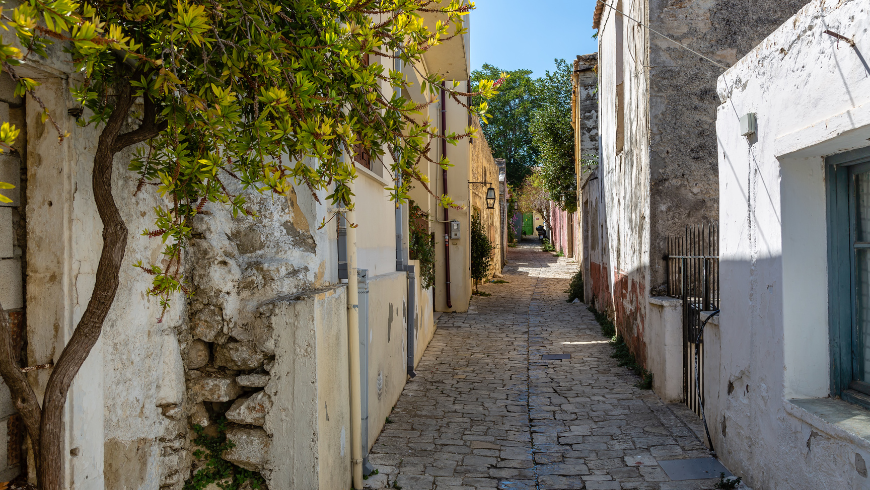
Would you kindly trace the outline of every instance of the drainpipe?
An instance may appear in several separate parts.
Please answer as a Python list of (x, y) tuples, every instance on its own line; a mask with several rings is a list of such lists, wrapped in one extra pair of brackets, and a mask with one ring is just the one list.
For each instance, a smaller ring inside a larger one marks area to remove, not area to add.
[[(350, 376), (351, 449), (353, 484), (354, 490), (363, 490), (363, 471), (361, 425), (360, 348), (359, 310), (359, 289), (357, 275), (357, 253), (356, 228), (352, 225), (356, 224), (355, 211), (351, 208), (346, 210), (347, 226), (346, 230), (347, 248), (348, 288), (348, 305), (347, 318)], [(350, 187), (353, 194), (355, 185), (351, 181)]]
[(369, 442), (368, 424), (369, 418), (369, 388), (368, 384), (369, 376), (369, 337), (370, 333), (368, 317), (369, 307), (368, 269), (358, 269), (358, 316), (359, 322), (360, 380), (361, 432), (360, 442), (363, 459), (362, 469), (364, 477), (369, 475), (375, 470), (368, 460)]
[[(451, 284), (450, 275), (450, 240), (449, 242), (450, 229), (449, 208), (444, 206), (444, 230), (445, 252), (445, 288), (446, 306), (448, 309), (452, 308), (450, 284)], [(440, 127), (441, 145), (441, 157), (446, 157), (447, 148), (446, 135), (446, 115), (445, 82), (442, 82), (440, 91), (441, 111), (441, 123)], [(448, 195), (448, 190), (447, 169), (442, 169), (442, 191), (443, 195)]]
[[(407, 277), (406, 331), (407, 365), (407, 375), (413, 379), (416, 375), (414, 369), (414, 361), (416, 345), (416, 279), (415, 268), (409, 264), (409, 251), (404, 242), (404, 227), (409, 218), (407, 213), (408, 203), (396, 207), (395, 217), (396, 235), (396, 271), (406, 271)], [(402, 185), (402, 177), (400, 173), (396, 177), (397, 187)]]

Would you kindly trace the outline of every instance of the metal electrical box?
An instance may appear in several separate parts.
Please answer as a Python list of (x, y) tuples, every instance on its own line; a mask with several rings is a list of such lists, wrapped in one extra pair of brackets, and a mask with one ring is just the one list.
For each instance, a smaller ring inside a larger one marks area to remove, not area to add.
[(748, 113), (741, 117), (740, 119), (741, 135), (746, 136), (751, 136), (757, 132), (757, 121), (756, 114), (752, 113)]
[(460, 222), (456, 220), (450, 220), (450, 240), (456, 240), (460, 239)]

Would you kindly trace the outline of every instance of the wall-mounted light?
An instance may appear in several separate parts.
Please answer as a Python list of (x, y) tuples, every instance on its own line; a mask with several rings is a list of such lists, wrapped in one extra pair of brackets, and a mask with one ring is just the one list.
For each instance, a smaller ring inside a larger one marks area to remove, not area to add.
[(486, 197), (487, 209), (495, 209), (495, 205), (496, 199), (495, 189), (493, 188), (492, 184), (486, 181), (481, 182), (477, 182), (469, 181), (468, 184), (481, 184), (489, 186), (486, 193)]
[(494, 188), (490, 185), (487, 191), (486, 195), (487, 209), (494, 209), (495, 207), (496, 197)]

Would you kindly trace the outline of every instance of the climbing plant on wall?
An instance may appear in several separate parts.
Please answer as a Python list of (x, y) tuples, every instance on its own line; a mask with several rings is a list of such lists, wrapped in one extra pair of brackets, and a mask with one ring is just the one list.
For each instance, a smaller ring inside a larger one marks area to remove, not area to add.
[(479, 283), (487, 277), (491, 266), (492, 259), (493, 245), (482, 222), (479, 212), (475, 212), (472, 217), (470, 235), (471, 257), (471, 276), (474, 281), (475, 290), (477, 290)]
[(423, 289), (428, 289), (434, 286), (435, 280), (435, 250), (434, 237), (429, 230), (429, 215), (420, 208), (414, 201), (409, 201), (409, 251), (410, 259), (420, 261), (420, 274), (421, 284)]
[[(390, 68), (396, 58), (411, 70), (421, 66), (423, 54), (437, 44), (464, 33), (461, 20), (474, 6), (464, 0), (235, 0), (84, 0), (27, 0), (0, 15), (0, 22), (7, 31), (0, 43), (0, 67), (16, 82), (16, 92), (41, 105), (39, 81), (25, 76), (20, 66), (53, 55), (69, 60), (73, 96), (85, 110), (80, 122), (100, 128), (93, 161), (93, 195), (103, 227), (103, 243), (93, 294), (69, 342), (56, 361), (40, 404), (13, 351), (6, 313), (0, 315), (0, 372), (13, 394), (33, 448), (39, 489), (63, 489), (63, 411), (69, 387), (99, 336), (118, 289), (120, 268), (124, 266), (128, 232), (112, 192), (113, 156), (122, 150), (137, 145), (130, 169), (141, 190), (153, 186), (167, 203), (154, 211), (155, 225), (142, 233), (164, 242), (162, 261), (135, 264), (154, 279), (150, 292), (166, 307), (174, 294), (190, 294), (182, 274), (183, 251), (191, 237), (190, 220), (209, 202), (225, 204), (234, 214), (247, 213), (244, 196), (228, 192), (224, 182), (235, 180), (251, 191), (286, 194), (294, 183), (326, 191), (329, 202), (351, 208), (355, 204), (350, 185), (357, 173), (351, 157), (360, 147), (402, 179), (390, 189), (394, 200), (404, 203), (413, 180), (427, 184), (417, 165), (427, 160), (432, 139), (440, 137), (434, 127), (413, 117), (423, 108), (388, 87), (410, 88), (402, 72)], [(419, 73), (421, 89), (434, 97), (442, 80), (436, 75)], [(5, 122), (0, 129), (0, 147), (10, 149), (19, 129)], [(494, 91), (492, 81), (482, 80), (477, 84), (482, 112)], [(429, 30), (422, 21), (422, 13), (439, 14), (443, 20)], [(54, 115), (44, 111), (42, 120), (64, 140)], [(470, 94), (457, 92), (454, 84), (447, 84), (447, 94), (462, 104)], [(449, 134), (444, 137), (451, 143), (468, 134)], [(452, 204), (448, 196), (437, 196), (443, 205)], [(65, 55), (49, 46), (61, 42)], [(365, 63), (366, 57), (383, 62)], [(446, 167), (448, 160), (434, 162)]]

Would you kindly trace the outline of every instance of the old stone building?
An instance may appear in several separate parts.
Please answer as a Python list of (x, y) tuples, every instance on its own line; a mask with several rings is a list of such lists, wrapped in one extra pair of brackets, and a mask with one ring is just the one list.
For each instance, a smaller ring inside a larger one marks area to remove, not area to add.
[[(572, 123), (575, 138), (575, 173), (577, 180), (578, 203), (577, 220), (577, 243), (575, 255), (581, 263), (584, 280), (584, 298), (586, 302), (603, 311), (607, 309), (605, 301), (609, 301), (610, 295), (606, 293), (607, 278), (602, 276), (602, 268), (606, 261), (605, 251), (607, 244), (599, 230), (604, 226), (604, 214), (599, 214), (603, 209), (601, 199), (599, 174), (598, 169), (600, 135), (598, 129), (599, 110), (598, 103), (598, 53), (579, 56), (574, 60), (572, 106)], [(601, 290), (593, 290), (593, 284)]]
[[(684, 234), (687, 225), (716, 224), (719, 212), (715, 121), (717, 104), (716, 79), (726, 67), (734, 63), (806, 3), (802, 0), (703, 0), (648, 2), (641, 0), (597, 0), (593, 27), (599, 30), (600, 161), (597, 172), (597, 182), (600, 189), (597, 218), (583, 222), (591, 228), (583, 236), (599, 234), (592, 241), (600, 252), (589, 251), (588, 270), (595, 304), (608, 309), (619, 330), (639, 360), (655, 373), (665, 372), (647, 362), (653, 358), (666, 362), (664, 327), (651, 324), (651, 314), (661, 317), (655, 297), (663, 294), (667, 278), (665, 260), (668, 236)], [(681, 398), (682, 393), (662, 393), (666, 379), (657, 375), (653, 386), (667, 399)], [(682, 368), (666, 372), (681, 373)]]

